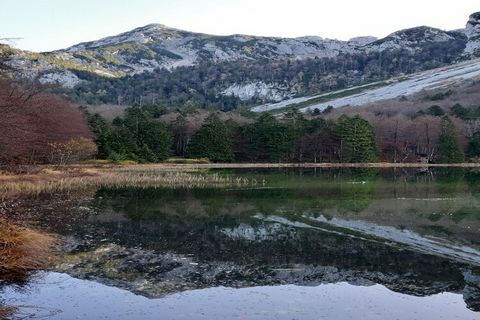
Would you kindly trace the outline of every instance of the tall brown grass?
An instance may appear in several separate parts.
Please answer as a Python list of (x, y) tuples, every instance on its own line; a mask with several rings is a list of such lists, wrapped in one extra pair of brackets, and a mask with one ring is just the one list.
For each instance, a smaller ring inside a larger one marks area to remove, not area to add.
[(15, 310), (15, 308), (11, 307), (6, 307), (0, 306), (0, 319), (7, 319), (14, 314)]
[(4, 221), (0, 221), (0, 280), (5, 281), (21, 281), (25, 279), (29, 272), (43, 269), (47, 267), (52, 260), (55, 251), (56, 243), (55, 237), (29, 228), (23, 227)]
[(193, 168), (189, 171), (184, 169), (180, 170), (173, 168), (167, 168), (161, 169), (152, 166), (123, 166), (119, 167), (95, 170), (91, 169), (85, 170), (85, 174), (72, 176), (50, 174), (45, 177), (36, 179), (28, 179), (0, 180), (0, 199), (6, 199), (7, 197), (19, 195), (34, 195), (43, 193), (62, 192), (71, 191), (95, 187), (123, 187), (127, 186), (146, 187), (192, 188), (219, 187), (229, 187), (251, 185), (257, 184), (256, 180), (237, 177), (220, 175), (200, 172)]

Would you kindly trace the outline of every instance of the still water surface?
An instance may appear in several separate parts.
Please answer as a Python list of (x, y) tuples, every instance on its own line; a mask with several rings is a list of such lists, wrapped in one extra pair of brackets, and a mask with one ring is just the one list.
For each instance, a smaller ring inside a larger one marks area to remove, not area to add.
[(32, 223), (61, 236), (65, 244), (63, 253), (52, 271), (37, 274), (26, 284), (0, 288), (0, 303), (18, 307), (17, 317), (67, 319), (480, 319), (480, 172), (459, 170), (414, 171), (342, 170), (256, 170), (218, 171), (224, 175), (246, 176), (258, 184), (227, 189), (149, 189), (131, 188), (94, 190), (72, 199), (72, 195), (46, 195), (31, 202), (38, 213)]

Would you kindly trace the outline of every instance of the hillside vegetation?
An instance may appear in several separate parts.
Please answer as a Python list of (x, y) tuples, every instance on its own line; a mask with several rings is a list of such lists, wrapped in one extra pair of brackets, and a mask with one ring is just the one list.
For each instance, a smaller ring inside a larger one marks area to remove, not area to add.
[(5, 64), (14, 69), (14, 76), (51, 84), (59, 84), (63, 89), (58, 91), (78, 102), (92, 104), (126, 104), (159, 103), (167, 107), (182, 107), (186, 105), (223, 110), (230, 110), (243, 106), (253, 106), (295, 97), (309, 96), (346, 88), (383, 81), (399, 76), (449, 65), (474, 58), (480, 54), (479, 31), (476, 27), (480, 18), (480, 14), (472, 14), (464, 30), (447, 31), (426, 27), (420, 27), (397, 31), (382, 39), (362, 37), (346, 41), (324, 39), (319, 37), (281, 38), (255, 37), (242, 35), (220, 36), (201, 34), (169, 28), (163, 25), (153, 24), (111, 37), (81, 44), (62, 50), (44, 53), (35, 53), (9, 49), (9, 57), (5, 59)]

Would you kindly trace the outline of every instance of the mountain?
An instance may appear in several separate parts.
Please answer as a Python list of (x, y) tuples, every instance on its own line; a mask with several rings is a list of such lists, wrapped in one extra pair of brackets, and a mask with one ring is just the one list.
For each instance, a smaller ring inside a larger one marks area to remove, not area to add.
[(282, 112), (289, 108), (294, 108), (303, 112), (316, 110), (321, 111), (329, 107), (335, 108), (347, 106), (361, 106), (370, 103), (403, 97), (404, 98), (422, 92), (442, 91), (447, 91), (454, 86), (458, 86), (463, 87), (471, 85), (472, 81), (480, 77), (480, 59), (473, 59), (467, 61), (450, 65), (440, 68), (431, 69), (421, 72), (388, 80), (349, 88), (313, 96), (305, 96), (283, 100), (279, 102), (269, 103), (253, 107), (252, 111), (256, 112), (273, 111)]
[(216, 36), (179, 30), (159, 24), (152, 24), (114, 36), (75, 45), (67, 49), (42, 53), (23, 51), (2, 46), (0, 51), (9, 52), (5, 63), (15, 70), (15, 77), (34, 79), (44, 83), (57, 83), (64, 87), (64, 92), (77, 101), (89, 103), (118, 103), (129, 104), (140, 101), (149, 101), (162, 103), (168, 106), (178, 106), (189, 103), (207, 107), (212, 106), (228, 110), (243, 105), (253, 105), (355, 86), (443, 66), (480, 56), (480, 13), (471, 14), (465, 29), (453, 31), (445, 31), (424, 26), (398, 31), (382, 39), (370, 37), (359, 37), (346, 41), (335, 40), (312, 36), (296, 38), (257, 37), (244, 35)]

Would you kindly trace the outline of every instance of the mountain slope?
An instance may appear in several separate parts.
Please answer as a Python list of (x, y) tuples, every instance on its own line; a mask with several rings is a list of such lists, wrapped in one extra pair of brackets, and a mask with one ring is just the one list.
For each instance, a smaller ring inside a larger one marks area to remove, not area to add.
[(475, 59), (470, 61), (452, 65), (450, 66), (426, 71), (415, 74), (408, 77), (403, 77), (383, 82), (346, 89), (314, 96), (289, 99), (276, 103), (270, 103), (254, 107), (251, 111), (261, 112), (285, 109), (286, 108), (296, 108), (303, 112), (317, 110), (321, 111), (329, 107), (358, 106), (373, 102), (411, 95), (424, 90), (432, 90), (447, 87), (455, 84), (459, 84), (466, 80), (480, 78), (480, 59)]
[[(242, 35), (218, 36), (196, 33), (171, 28), (158, 24), (152, 24), (114, 36), (79, 44), (63, 50), (41, 53), (14, 50), (5, 63), (15, 69), (17, 77), (35, 79), (43, 83), (57, 83), (66, 88), (74, 89), (67, 93), (80, 101), (92, 103), (133, 103), (140, 100), (159, 101), (168, 105), (182, 104), (191, 101), (202, 106), (215, 106), (226, 108), (255, 104), (339, 89), (387, 79), (396, 76), (444, 66), (480, 55), (480, 13), (471, 15), (466, 28), (459, 31), (445, 31), (428, 27), (421, 27), (398, 31), (382, 39), (367, 37), (354, 38), (348, 41), (325, 39), (318, 37), (282, 38), (258, 37)], [(184, 98), (172, 100), (173, 93)], [(133, 84), (140, 89), (133, 92), (130, 88)], [(160, 92), (165, 88), (171, 88), (164, 92)]]

